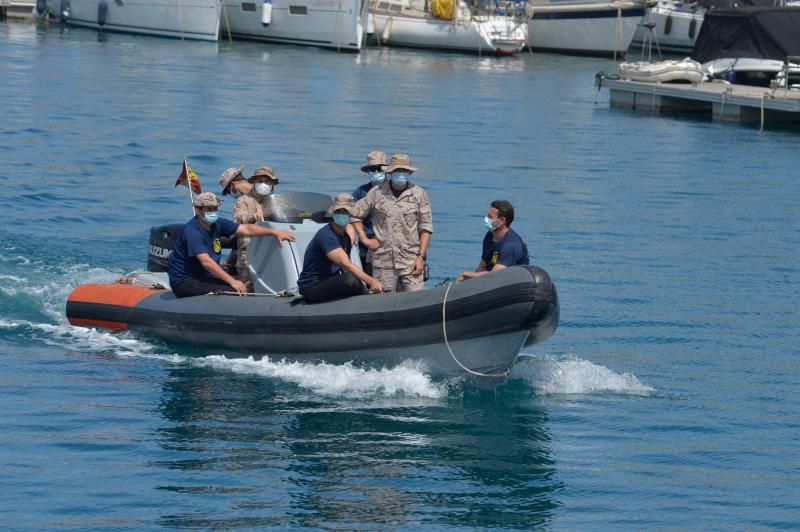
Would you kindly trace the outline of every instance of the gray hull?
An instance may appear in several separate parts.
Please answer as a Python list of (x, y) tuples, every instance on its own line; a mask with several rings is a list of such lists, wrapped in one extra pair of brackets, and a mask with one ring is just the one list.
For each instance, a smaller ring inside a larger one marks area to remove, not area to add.
[[(67, 316), (73, 324), (129, 329), (173, 343), (195, 347), (205, 355), (209, 348), (226, 350), (226, 355), (280, 358), (303, 361), (322, 360), (334, 363), (350, 361), (393, 362), (408, 359), (421, 359), (433, 373), (447, 375), (464, 374), (463, 366), (472, 371), (495, 374), (511, 368), (521, 347), (546, 340), (553, 334), (559, 323), (559, 307), (556, 288), (544, 270), (532, 266), (510, 268), (451, 286), (445, 307), (447, 344), (444, 340), (442, 313), (446, 287), (440, 287), (409, 293), (389, 293), (360, 296), (310, 306), (292, 297), (209, 295), (178, 299), (169, 291), (156, 291), (132, 305), (120, 304), (120, 296), (91, 295), (102, 291), (95, 285), (74, 291), (67, 303)], [(115, 293), (124, 289), (114, 287)]]

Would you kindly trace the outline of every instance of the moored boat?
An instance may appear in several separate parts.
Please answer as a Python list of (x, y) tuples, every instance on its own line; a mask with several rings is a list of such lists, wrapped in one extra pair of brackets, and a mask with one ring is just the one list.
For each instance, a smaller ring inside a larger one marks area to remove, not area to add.
[(500, 16), (468, 6), (463, 0), (433, 0), (429, 3), (418, 0), (373, 0), (370, 6), (370, 27), (373, 38), (381, 44), (407, 47), (437, 49), (482, 54), (508, 55), (517, 53), (526, 45), (527, 31), (524, 12)]
[(64, 22), (69, 25), (120, 32), (187, 39), (216, 41), (219, 33), (221, 6), (220, 0), (122, 0), (115, 1), (101, 0), (47, 0), (47, 12), (53, 13)]
[[(659, 0), (657, 5), (650, 8), (642, 23), (637, 29), (634, 35), (632, 45), (635, 48), (641, 45), (644, 56), (644, 48), (650, 46), (662, 52), (684, 53), (688, 54), (692, 51), (702, 25), (706, 9), (696, 2), (686, 3), (680, 0)], [(647, 26), (648, 22), (651, 26)]]
[(630, 45), (637, 27), (645, 14), (645, 9), (642, 2), (634, 0), (619, 0), (607, 2), (581, 1), (533, 2), (528, 5), (533, 14), (528, 23), (528, 32), (529, 44), (534, 50), (579, 55), (612, 56), (624, 56)]
[(223, 10), (221, 24), (221, 38), (227, 38), (229, 34), (232, 38), (280, 43), (315, 46), (340, 50), (358, 51), (364, 46), (368, 11), (367, 1), (349, 0), (271, 0), (242, 2), (231, 0), (223, 0)]
[[(274, 197), (280, 206), (263, 224), (276, 229), (291, 229), (297, 239), (280, 247), (273, 238), (252, 238), (248, 248), (248, 262), (257, 293), (246, 296), (222, 293), (176, 299), (163, 272), (136, 273), (113, 283), (80, 285), (70, 295), (65, 309), (71, 325), (132, 331), (195, 349), (198, 354), (219, 348), (231, 357), (266, 356), (305, 361), (388, 363), (411, 359), (422, 360), (432, 373), (446, 376), (469, 374), (485, 385), (503, 381), (522, 347), (544, 341), (553, 334), (559, 323), (559, 302), (555, 286), (546, 272), (536, 266), (516, 266), (456, 284), (447, 284), (416, 292), (371, 294), (310, 305), (294, 295), (306, 245), (326, 220), (320, 206), (330, 204), (329, 196), (307, 193)], [(163, 262), (163, 250), (178, 233), (156, 229), (151, 232), (151, 267)], [(152, 241), (159, 234), (169, 237), (163, 242)], [(356, 249), (352, 260), (359, 261)]]

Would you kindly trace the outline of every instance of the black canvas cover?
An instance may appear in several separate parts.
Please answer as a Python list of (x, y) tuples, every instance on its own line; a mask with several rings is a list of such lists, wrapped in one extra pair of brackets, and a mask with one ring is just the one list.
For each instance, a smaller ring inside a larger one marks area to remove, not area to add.
[(695, 45), (691, 58), (701, 63), (722, 58), (750, 58), (784, 60), (789, 55), (800, 56), (800, 7), (756, 7), (745, 8), (714, 10), (707, 12)]

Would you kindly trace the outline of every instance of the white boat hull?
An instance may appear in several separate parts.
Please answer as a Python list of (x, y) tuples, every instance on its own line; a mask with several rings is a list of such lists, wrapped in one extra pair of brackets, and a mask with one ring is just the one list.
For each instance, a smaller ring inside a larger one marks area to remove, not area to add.
[(468, 21), (453, 22), (430, 18), (422, 18), (388, 15), (373, 13), (375, 31), (374, 38), (383, 44), (411, 47), (494, 54), (514, 54), (524, 47), (527, 36), (525, 25), (505, 17), (485, 17)]
[[(107, 9), (104, 24), (100, 25), (99, 14), (99, 0), (70, 0), (69, 16), (64, 20), (67, 24), (90, 28), (139, 34), (179, 38), (216, 41), (218, 37), (221, 11), (220, 0), (138, 0), (106, 1)], [(59, 0), (49, 0), (48, 7), (54, 13), (59, 14), (61, 6)]]
[[(653, 55), (656, 51), (656, 42), (661, 50), (666, 52), (689, 53), (693, 50), (705, 14), (702, 10), (696, 13), (676, 11), (655, 6), (645, 18), (655, 24), (652, 48)], [(643, 46), (649, 32), (646, 28), (640, 26), (635, 33), (633, 41), (634, 48)]]
[(262, 24), (263, 2), (225, 0), (221, 24), (221, 38), (226, 39), (230, 30), (231, 37), (259, 41), (317, 46), (336, 49), (358, 51), (364, 46), (368, 10), (368, 2), (360, 0), (277, 0), (272, 2), (271, 22), (267, 25)]
[(528, 24), (529, 43), (534, 50), (580, 55), (624, 56), (645, 13), (644, 9), (640, 3), (632, 2), (610, 2), (608, 3), (573, 3), (533, 5), (533, 15)]

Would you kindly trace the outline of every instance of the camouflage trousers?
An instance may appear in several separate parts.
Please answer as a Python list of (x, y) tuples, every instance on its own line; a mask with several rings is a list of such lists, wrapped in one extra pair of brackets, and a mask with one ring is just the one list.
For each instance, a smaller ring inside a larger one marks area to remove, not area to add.
[(373, 276), (383, 284), (385, 288), (397, 292), (407, 292), (420, 290), (424, 289), (424, 283), (422, 274), (416, 275), (400, 273), (404, 270), (387, 269), (377, 268), (373, 267)]

